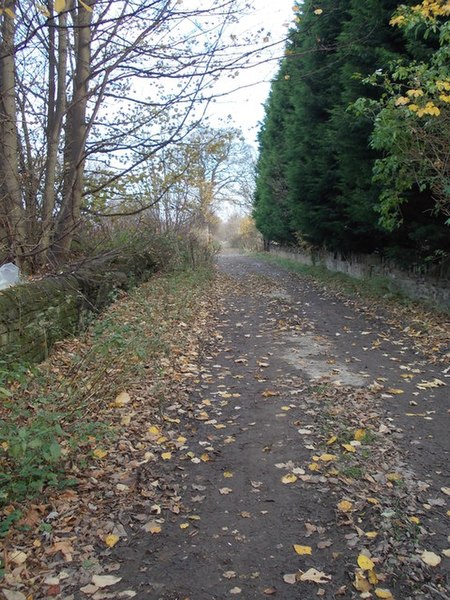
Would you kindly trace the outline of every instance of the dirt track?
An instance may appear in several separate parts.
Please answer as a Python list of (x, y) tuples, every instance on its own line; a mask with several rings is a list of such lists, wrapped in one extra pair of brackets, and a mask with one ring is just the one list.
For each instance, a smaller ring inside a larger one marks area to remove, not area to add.
[[(444, 551), (449, 547), (448, 467), (449, 441), (448, 385), (450, 373), (442, 362), (433, 364), (414, 349), (411, 338), (393, 326), (387, 326), (385, 316), (373, 318), (307, 280), (247, 257), (231, 255), (219, 257), (219, 269), (226, 277), (223, 307), (217, 314), (217, 331), (206, 347), (197, 384), (193, 386), (190, 407), (171, 406), (166, 414), (181, 421), (176, 426), (187, 441), (182, 452), (165, 463), (158, 475), (144, 465), (139, 477), (143, 488), (158, 487), (169, 491), (176, 504), (159, 514), (155, 508), (153, 533), (141, 529), (151, 515), (138, 513), (127, 516), (128, 538), (110, 551), (114, 574), (122, 578), (119, 584), (90, 597), (134, 597), (118, 594), (128, 591), (141, 600), (224, 600), (235, 596), (247, 600), (274, 596), (285, 600), (375, 597), (388, 589), (396, 600), (448, 598), (446, 582), (450, 560)], [(438, 566), (430, 566), (427, 551), (441, 558)], [(374, 568), (360, 567), (361, 555), (371, 559)], [(86, 598), (85, 594), (76, 591), (75, 598)]]

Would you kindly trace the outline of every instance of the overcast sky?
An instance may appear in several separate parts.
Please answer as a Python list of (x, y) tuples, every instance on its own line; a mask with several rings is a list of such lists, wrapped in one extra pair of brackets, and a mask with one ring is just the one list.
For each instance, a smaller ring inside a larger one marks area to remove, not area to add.
[(225, 80), (218, 85), (220, 90), (228, 90), (238, 88), (234, 93), (217, 99), (211, 111), (213, 121), (218, 116), (225, 118), (230, 114), (235, 125), (242, 129), (248, 142), (256, 146), (256, 137), (259, 127), (264, 115), (263, 105), (268, 95), (271, 81), (278, 69), (278, 59), (282, 56), (284, 47), (283, 43), (294, 15), (292, 8), (294, 4), (293, 0), (252, 0), (255, 10), (245, 18), (240, 21), (238, 34), (242, 35), (254, 33), (255, 37), (260, 40), (262, 47), (265, 35), (257, 33), (262, 29), (269, 34), (272, 42), (282, 42), (264, 53), (262, 57), (266, 62), (254, 68), (242, 70), (237, 78), (232, 80)]

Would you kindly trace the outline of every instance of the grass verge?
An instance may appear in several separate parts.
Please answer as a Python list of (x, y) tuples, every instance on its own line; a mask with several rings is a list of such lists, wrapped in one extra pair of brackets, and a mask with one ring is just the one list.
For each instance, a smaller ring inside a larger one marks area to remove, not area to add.
[(177, 357), (189, 352), (196, 331), (193, 325), (198, 318), (212, 271), (206, 268), (197, 270), (156, 277), (128, 294), (123, 293), (82, 337), (58, 343), (49, 360), (37, 366), (18, 364), (13, 367), (0, 365), (0, 502), (4, 507), (3, 522), (0, 526), (0, 535), (5, 534), (12, 522), (21, 516), (17, 503), (35, 497), (50, 488), (62, 488), (75, 485), (80, 472), (102, 457), (102, 447), (115, 436), (120, 423), (117, 417), (117, 406), (130, 401), (127, 389), (139, 380), (151, 381), (153, 403), (164, 404), (164, 386), (160, 384), (167, 371), (174, 370)]

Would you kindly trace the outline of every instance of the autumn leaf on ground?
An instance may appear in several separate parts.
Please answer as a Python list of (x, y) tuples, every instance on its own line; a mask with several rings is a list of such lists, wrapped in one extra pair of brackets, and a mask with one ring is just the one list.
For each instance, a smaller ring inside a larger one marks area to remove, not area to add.
[(161, 454), (161, 458), (164, 460), (170, 460), (172, 457), (172, 453), (170, 452), (165, 452)]
[(319, 571), (314, 568), (310, 568), (299, 576), (299, 580), (304, 582), (321, 583), (326, 583), (331, 580), (331, 576), (327, 575), (323, 572)]
[(423, 562), (429, 566), (434, 567), (440, 564), (442, 559), (441, 558), (441, 557), (433, 552), (429, 551), (425, 551), (421, 554), (421, 558)]
[(112, 534), (110, 534), (106, 536), (105, 540), (105, 544), (110, 548), (114, 547), (120, 539), (119, 536)]
[(116, 408), (120, 408), (124, 406), (129, 403), (130, 403), (131, 399), (128, 393), (126, 392), (121, 392), (116, 398), (112, 404), (111, 405), (111, 406)]
[(93, 451), (93, 456), (98, 459), (102, 459), (105, 458), (108, 454), (109, 453), (105, 450), (98, 448)]
[(310, 555), (312, 554), (312, 550), (311, 546), (300, 545), (298, 544), (293, 544), (293, 547), (297, 555)]
[(297, 480), (297, 476), (293, 474), (287, 474), (281, 478), (282, 483), (285, 484), (291, 484), (296, 482)]
[(231, 493), (232, 493), (232, 489), (227, 487), (224, 487), (219, 489), (219, 493), (223, 495), (227, 495)]
[(93, 584), (100, 588), (108, 587), (116, 584), (121, 581), (121, 577), (110, 575), (93, 575), (92, 580)]
[(225, 471), (223, 474), (223, 477), (226, 478), (231, 478), (233, 477), (233, 473), (229, 471)]
[(394, 600), (394, 598), (391, 592), (387, 589), (379, 588), (375, 588), (374, 592), (377, 598), (379, 598), (387, 600)]
[(352, 510), (353, 506), (352, 502), (345, 500), (343, 500), (338, 503), (337, 507), (340, 511), (345, 512), (349, 512)]
[(283, 577), (284, 582), (288, 584), (295, 584), (297, 579), (296, 578), (296, 574), (284, 574)]
[(368, 557), (362, 554), (360, 554), (357, 559), (358, 566), (364, 571), (368, 571), (374, 569), (375, 565), (373, 561)]
[(161, 526), (154, 521), (150, 521), (143, 526), (143, 529), (147, 532), (152, 534), (156, 534), (160, 533), (162, 529)]
[(362, 441), (364, 438), (366, 434), (366, 433), (365, 429), (359, 429), (355, 431), (354, 435), (354, 439), (358, 441)]
[(399, 388), (388, 388), (387, 391), (390, 394), (396, 395), (400, 395), (404, 393), (404, 390)]

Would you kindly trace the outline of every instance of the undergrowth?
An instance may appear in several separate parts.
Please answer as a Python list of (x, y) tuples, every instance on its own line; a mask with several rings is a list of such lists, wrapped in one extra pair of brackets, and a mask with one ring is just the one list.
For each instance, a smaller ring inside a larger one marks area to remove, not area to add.
[(49, 360), (39, 365), (30, 366), (25, 364), (8, 365), (0, 363), (0, 504), (6, 505), (7, 522), (0, 523), (0, 536), (5, 534), (18, 513), (13, 503), (36, 496), (49, 488), (59, 488), (76, 484), (76, 476), (80, 469), (89, 465), (95, 459), (95, 448), (107, 438), (115, 438), (114, 426), (108, 408), (119, 393), (140, 378), (151, 377), (156, 380), (163, 374), (178, 327), (195, 319), (198, 303), (211, 276), (210, 267), (156, 277), (128, 294), (124, 293), (82, 337), (58, 343)]

